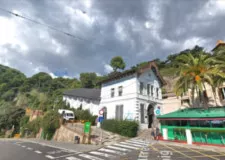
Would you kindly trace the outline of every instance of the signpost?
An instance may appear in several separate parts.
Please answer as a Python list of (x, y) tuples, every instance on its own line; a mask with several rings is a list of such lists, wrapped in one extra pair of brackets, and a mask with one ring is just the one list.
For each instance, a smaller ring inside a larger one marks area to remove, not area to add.
[(86, 143), (86, 138), (88, 138), (88, 144), (90, 144), (90, 138), (91, 126), (91, 122), (85, 122), (84, 127), (84, 131), (82, 143), (84, 143), (82, 144)]
[(85, 122), (84, 127), (84, 133), (90, 133), (91, 126), (91, 122)]

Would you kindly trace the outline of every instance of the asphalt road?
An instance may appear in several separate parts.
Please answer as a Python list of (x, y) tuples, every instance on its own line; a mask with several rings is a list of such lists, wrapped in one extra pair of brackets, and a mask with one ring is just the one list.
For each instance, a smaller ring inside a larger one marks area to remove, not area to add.
[(73, 151), (46, 145), (31, 142), (14, 140), (0, 140), (0, 160), (49, 160), (53, 159), (58, 160), (225, 160), (225, 152), (220, 152), (206, 151), (204, 150), (187, 148), (187, 146), (180, 147), (176, 146), (172, 146), (168, 144), (162, 144), (154, 142), (148, 142), (136, 139), (132, 139), (112, 145), (106, 146), (86, 152), (79, 152), (73, 149)]

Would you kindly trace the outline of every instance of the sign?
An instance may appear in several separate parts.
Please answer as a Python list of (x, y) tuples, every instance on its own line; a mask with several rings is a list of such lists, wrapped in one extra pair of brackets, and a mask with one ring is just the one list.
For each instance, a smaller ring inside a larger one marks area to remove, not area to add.
[(159, 106), (154, 109), (154, 113), (156, 116), (161, 115), (161, 111)]
[(91, 122), (85, 122), (84, 127), (84, 133), (90, 133), (91, 126)]
[(102, 109), (99, 111), (99, 115), (103, 115), (104, 111)]

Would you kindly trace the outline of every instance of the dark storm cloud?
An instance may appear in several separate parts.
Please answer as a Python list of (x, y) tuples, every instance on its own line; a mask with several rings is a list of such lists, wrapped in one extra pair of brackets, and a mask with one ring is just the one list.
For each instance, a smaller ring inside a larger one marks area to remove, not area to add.
[[(206, 47), (207, 49), (214, 45), (218, 39), (225, 39), (225, 35), (218, 25), (224, 27), (223, 20), (224, 13), (212, 11), (213, 15), (209, 16), (207, 11), (212, 9), (216, 9), (214, 5), (209, 9), (205, 6), (210, 2), (206, 0), (192, 0), (188, 1), (182, 0), (161, 0), (157, 1), (151, 0), (143, 0), (139, 1), (135, 0), (79, 0), (75, 1), (69, 0), (51, 0), (47, 1), (43, 0), (38, 1), (34, 0), (30, 1), (26, 0), (15, 1), (1, 0), (0, 5), (4, 9), (14, 10), (24, 15), (37, 20), (42, 23), (53, 26), (60, 30), (67, 32), (83, 40), (79, 40), (61, 33), (33, 23), (22, 20), (4, 13), (0, 11), (0, 17), (6, 17), (16, 25), (16, 37), (19, 42), (15, 41), (9, 42), (0, 47), (0, 51), (7, 47), (8, 52), (3, 55), (5, 59), (0, 62), (17, 68), (24, 72), (29, 76), (39, 71), (43, 71), (51, 73), (62, 72), (68, 72), (68, 76), (76, 76), (82, 72), (96, 72), (101, 74), (105, 74), (105, 68), (113, 56), (119, 55), (123, 57), (127, 64), (128, 68), (136, 63), (157, 58), (165, 59), (169, 54), (177, 52), (188, 47), (192, 47), (197, 43)], [(22, 50), (12, 46), (15, 42)], [(21, 45), (25, 45), (28, 49), (24, 49)]]

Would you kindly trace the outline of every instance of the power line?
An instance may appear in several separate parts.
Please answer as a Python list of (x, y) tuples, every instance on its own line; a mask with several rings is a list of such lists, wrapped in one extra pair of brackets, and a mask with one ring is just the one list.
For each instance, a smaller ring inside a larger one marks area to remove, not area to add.
[(39, 22), (36, 20), (29, 18), (25, 16), (23, 16), (17, 13), (14, 13), (6, 9), (0, 8), (0, 10), (1, 10), (12, 15), (17, 17), (20, 18), (24, 19), (33, 23), (35, 23), (46, 27), (50, 29), (55, 31), (60, 32), (60, 33), (73, 38), (81, 41), (86, 41), (85, 39), (78, 37), (68, 32), (66, 32), (55, 27)]
[[(21, 15), (17, 13), (13, 13), (13, 12), (6, 9), (4, 9), (0, 7), (0, 11), (1, 10), (12, 15), (25, 20), (29, 21), (33, 23), (38, 24), (50, 29), (55, 31), (60, 32), (60, 33), (73, 38), (81, 41), (89, 41), (89, 40), (82, 38), (76, 36), (68, 32), (66, 32), (55, 27), (39, 22), (38, 21), (33, 19), (26, 16)], [(114, 50), (107, 48), (105, 48), (105, 46), (101, 44), (96, 44), (102, 47), (104, 47), (104, 49), (109, 51), (111, 52), (115, 51)], [(86, 12), (84, 11), (81, 12), (84, 14), (86, 14)]]

